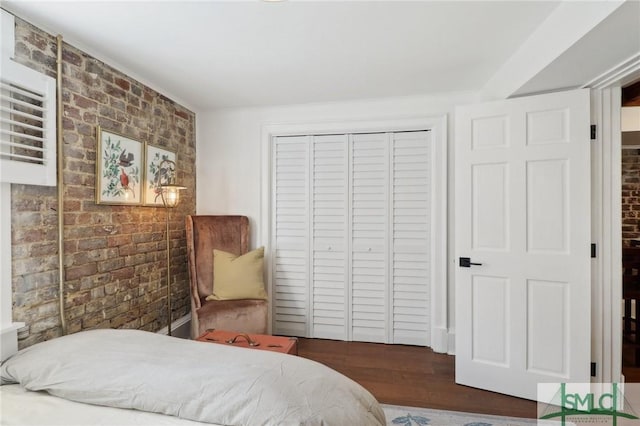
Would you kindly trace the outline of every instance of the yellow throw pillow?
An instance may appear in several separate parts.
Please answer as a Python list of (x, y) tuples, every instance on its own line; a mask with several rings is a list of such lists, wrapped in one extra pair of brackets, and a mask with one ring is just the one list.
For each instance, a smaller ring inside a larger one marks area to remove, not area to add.
[(249, 299), (267, 299), (267, 295), (264, 288), (263, 275), (264, 246), (240, 256), (230, 253), (213, 249), (214, 280), (213, 287), (213, 294), (207, 297), (206, 300), (226, 300)]

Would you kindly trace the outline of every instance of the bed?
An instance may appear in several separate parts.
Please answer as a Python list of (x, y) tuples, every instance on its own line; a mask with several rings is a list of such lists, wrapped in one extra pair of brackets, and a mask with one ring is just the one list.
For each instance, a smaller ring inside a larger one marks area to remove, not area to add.
[(138, 330), (105, 330), (81, 332), (34, 345), (19, 352), (3, 362), (0, 368), (0, 423), (4, 425), (208, 425), (386, 425), (383, 411), (373, 396), (358, 384), (324, 365), (297, 356), (180, 339)]

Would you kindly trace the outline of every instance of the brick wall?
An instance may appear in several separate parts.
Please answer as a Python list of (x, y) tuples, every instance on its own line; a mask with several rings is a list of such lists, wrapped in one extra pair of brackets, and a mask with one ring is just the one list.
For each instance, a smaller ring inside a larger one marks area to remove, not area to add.
[(622, 234), (623, 246), (630, 246), (630, 240), (640, 240), (640, 149), (622, 149)]
[[(190, 308), (184, 225), (184, 216), (195, 212), (195, 114), (155, 91), (102, 62), (65, 43), (63, 47), (64, 210), (65, 270), (65, 302), (68, 333), (97, 328), (133, 328), (155, 331), (167, 325), (166, 304), (166, 264), (165, 209), (155, 207), (95, 205), (96, 126), (177, 152), (178, 181), (185, 185), (178, 208), (171, 210), (170, 237), (173, 288), (172, 299), (174, 320), (187, 314)], [(62, 334), (58, 306), (57, 215), (57, 189), (50, 187), (12, 185), (13, 321), (24, 321), (28, 325), (19, 334), (21, 348)], [(16, 61), (55, 78), (56, 60), (56, 38), (16, 17)]]

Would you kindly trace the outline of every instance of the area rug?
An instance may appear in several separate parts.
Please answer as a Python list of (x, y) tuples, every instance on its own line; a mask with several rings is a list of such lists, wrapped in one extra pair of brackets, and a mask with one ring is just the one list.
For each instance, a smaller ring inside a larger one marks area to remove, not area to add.
[[(381, 404), (386, 416), (388, 426), (421, 426), (425, 425), (444, 426), (516, 426), (525, 425), (529, 426), (539, 424), (548, 424), (546, 423), (540, 423), (535, 419), (531, 419), (499, 416), (431, 409), (389, 405), (385, 404)], [(557, 425), (557, 422), (547, 422), (551, 425)]]

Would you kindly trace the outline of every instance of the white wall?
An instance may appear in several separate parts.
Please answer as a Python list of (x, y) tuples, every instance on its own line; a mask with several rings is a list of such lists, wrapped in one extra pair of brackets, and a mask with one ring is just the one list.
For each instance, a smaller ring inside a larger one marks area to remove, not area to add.
[(449, 223), (448, 227), (449, 279), (449, 324), (453, 325), (453, 251), (452, 189), (453, 185), (453, 114), (455, 106), (477, 102), (478, 94), (468, 92), (456, 92), (433, 96), (423, 96), (316, 104), (221, 110), (199, 113), (198, 118), (197, 159), (197, 186), (196, 201), (198, 214), (237, 214), (249, 216), (251, 226), (251, 248), (262, 245), (261, 212), (262, 168), (262, 128), (267, 125), (282, 124), (306, 124), (326, 122), (427, 117), (446, 114), (448, 118), (448, 149)]

